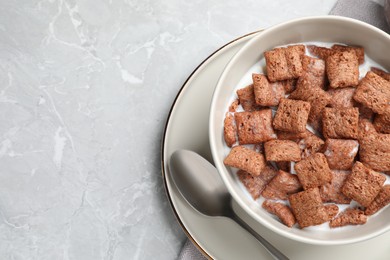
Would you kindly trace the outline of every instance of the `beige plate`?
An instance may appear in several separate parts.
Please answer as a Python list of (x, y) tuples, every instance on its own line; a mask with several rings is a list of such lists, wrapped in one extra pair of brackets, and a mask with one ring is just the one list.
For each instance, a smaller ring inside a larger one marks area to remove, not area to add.
[[(172, 153), (178, 149), (188, 149), (199, 153), (210, 161), (212, 161), (208, 138), (209, 107), (214, 89), (221, 73), (229, 60), (243, 45), (257, 33), (254, 33), (232, 41), (207, 58), (189, 77), (178, 94), (172, 106), (166, 125), (162, 143), (162, 172), (167, 194), (174, 212), (180, 224), (187, 235), (205, 255), (215, 259), (272, 259), (253, 237), (229, 219), (216, 217), (207, 217), (194, 210), (181, 196), (177, 189), (172, 185), (172, 181), (169, 177), (168, 161)], [(236, 204), (235, 209), (239, 215), (247, 221), (256, 231), (260, 233), (291, 259), (297, 259), (301, 260), (310, 259), (387, 259), (390, 255), (390, 248), (387, 243), (390, 239), (390, 232), (384, 234), (368, 241), (344, 246), (318, 246), (305, 244), (282, 237), (259, 225)]]

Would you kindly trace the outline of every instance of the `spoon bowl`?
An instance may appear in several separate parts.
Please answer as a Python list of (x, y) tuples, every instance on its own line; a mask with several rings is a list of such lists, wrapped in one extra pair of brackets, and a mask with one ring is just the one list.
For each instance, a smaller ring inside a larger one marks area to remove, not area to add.
[(202, 157), (195, 153), (187, 150), (179, 150), (172, 154), (170, 161), (170, 168), (174, 182), (183, 196), (195, 209), (204, 214), (210, 216), (224, 216), (230, 211), (226, 208), (230, 201), (231, 197), (223, 182), (212, 165)]

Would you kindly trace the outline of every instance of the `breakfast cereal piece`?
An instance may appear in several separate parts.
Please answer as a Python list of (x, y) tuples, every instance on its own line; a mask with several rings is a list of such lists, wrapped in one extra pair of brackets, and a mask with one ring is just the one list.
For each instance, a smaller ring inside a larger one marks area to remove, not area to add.
[(274, 118), (273, 123), (274, 128), (278, 130), (292, 132), (304, 132), (306, 129), (306, 125), (308, 117), (310, 110), (310, 103), (303, 101), (286, 99), (282, 98), (279, 105)]
[(320, 77), (320, 81), (326, 80), (325, 79), (326, 74), (325, 71), (325, 63), (323, 59), (320, 59), (305, 55), (302, 58), (302, 64), (303, 72), (308, 74), (312, 74), (313, 76)]
[(251, 111), (258, 110), (261, 108), (256, 104), (255, 99), (253, 83), (244, 88), (240, 89), (239, 88), (236, 92), (239, 99), (241, 105), (245, 112), (246, 111)]
[(329, 106), (335, 108), (347, 108), (354, 107), (355, 103), (354, 105), (353, 95), (355, 91), (355, 88), (340, 88), (336, 89), (331, 89), (327, 91), (331, 98), (330, 99)]
[(232, 148), (227, 156), (224, 160), (224, 164), (228, 166), (244, 170), (254, 176), (259, 176), (265, 166), (265, 160), (263, 155), (255, 151), (250, 149), (243, 146), (236, 146)]
[(308, 45), (307, 47), (310, 53), (315, 56), (318, 57), (323, 60), (326, 60), (328, 56), (332, 54), (335, 51), (329, 48), (313, 45)]
[(360, 162), (356, 162), (352, 169), (352, 173), (348, 175), (341, 189), (342, 193), (348, 197), (356, 201), (365, 207), (369, 206), (378, 194), (380, 191), (386, 179), (384, 175), (373, 170), (367, 167)]
[(266, 61), (266, 69), (269, 80), (272, 82), (283, 80), (292, 79), (298, 78), (302, 72), (302, 63), (301, 58), (305, 52), (305, 45), (294, 45), (289, 47), (277, 48), (265, 52), (264, 54)]
[(308, 122), (308, 125), (314, 129), (316, 131), (320, 133), (322, 133), (322, 113), (320, 118), (316, 120), (312, 120), (311, 122)]
[(236, 112), (237, 109), (240, 103), (238, 99), (237, 99), (233, 101), (229, 107), (228, 111), (231, 112)]
[(237, 174), (240, 180), (244, 185), (254, 200), (255, 200), (260, 197), (261, 193), (269, 182), (277, 175), (277, 172), (272, 166), (268, 165), (267, 166), (266, 165), (258, 176), (254, 176), (243, 170), (238, 170)]
[(302, 64), (303, 70), (302, 74), (299, 79), (297, 84), (302, 84), (302, 80), (304, 82), (308, 82), (312, 87), (316, 86), (322, 89), (325, 87), (326, 75), (325, 68), (325, 64), (324, 60), (315, 58), (308, 56), (304, 55), (302, 59)]
[(360, 46), (351, 46), (336, 44), (331, 47), (331, 49), (337, 51), (350, 51), (350, 50), (354, 51), (358, 59), (358, 63), (361, 64), (363, 64), (365, 60), (364, 55), (364, 48)]
[(329, 108), (325, 107), (323, 111), (323, 116), (322, 120), (323, 124), (323, 134), (325, 138), (347, 138), (356, 139), (358, 136), (358, 129), (359, 113), (358, 108), (339, 108), (341, 109), (333, 108)]
[(302, 186), (298, 179), (296, 175), (283, 171), (279, 170), (277, 175), (270, 181), (263, 191), (262, 194), (263, 197), (269, 199), (275, 199), (286, 200), (288, 197), (288, 195), (298, 192), (302, 190)]
[(285, 91), (285, 94), (289, 94), (295, 90), (297, 82), (297, 79), (291, 79), (287, 80), (283, 81), (282, 80)]
[(321, 186), (327, 183), (330, 183), (332, 179), (332, 175), (325, 157), (323, 153), (317, 153), (307, 158), (303, 159), (299, 162), (295, 164), (294, 168), (297, 173), (298, 178), (302, 185), (305, 190), (312, 188)]
[(233, 114), (227, 113), (225, 118), (224, 121), (224, 139), (227, 145), (230, 147), (235, 143), (236, 143), (236, 138), (237, 130)]
[(254, 89), (255, 101), (257, 105), (264, 106), (277, 106), (281, 98), (285, 96), (285, 92), (284, 88), (283, 83), (279, 82), (269, 82), (267, 76), (260, 74), (252, 74), (253, 83)]
[(359, 145), (358, 141), (354, 140), (342, 139), (326, 139), (325, 145), (325, 149), (324, 154), (327, 160), (330, 169), (343, 170), (349, 170), (353, 167), (355, 157), (359, 149)]
[(288, 140), (269, 140), (271, 141), (267, 141), (264, 145), (265, 151), (265, 156), (267, 161), (292, 161), (296, 162), (301, 160), (300, 150), (298, 144), (292, 141)]
[(369, 120), (372, 121), (372, 119), (375, 113), (369, 108), (362, 105), (357, 102), (356, 101), (356, 105), (354, 106), (358, 107), (360, 115), (359, 116), (360, 118), (364, 118)]
[(368, 134), (360, 140), (360, 148), (359, 153), (361, 162), (374, 170), (379, 171), (390, 171), (390, 134), (377, 134)]
[(330, 221), (329, 226), (332, 228), (340, 227), (348, 225), (361, 225), (366, 223), (367, 221), (367, 217), (364, 213), (364, 211), (356, 208), (347, 208), (347, 209), (338, 215), (337, 217)]
[(371, 67), (371, 71), (380, 76), (388, 81), (390, 81), (390, 73), (387, 72), (381, 69), (375, 67)]
[(311, 81), (313, 85), (323, 88), (326, 82), (326, 73), (325, 62), (324, 60), (304, 55), (302, 58), (302, 64), (303, 72), (301, 76), (302, 77), (306, 77), (308, 81)]
[(298, 84), (296, 89), (289, 97), (289, 99), (297, 99), (306, 101), (310, 103), (310, 111), (308, 121), (310, 124), (314, 124), (316, 129), (319, 128), (318, 122), (322, 117), (322, 110), (329, 104), (331, 100), (331, 96), (326, 92), (322, 89), (318, 87), (312, 87), (309, 85), (302, 84)]
[(326, 92), (322, 88), (324, 84), (318, 82), (320, 81), (315, 79), (309, 80), (308, 77), (301, 76), (298, 81), (296, 90), (290, 94), (289, 99), (295, 99), (310, 102), (311, 108), (308, 119), (309, 123), (315, 126), (316, 130), (320, 128), (320, 124), (317, 122), (321, 120), (322, 115), (322, 111), (325, 106), (329, 104), (331, 100), (331, 96)]
[(291, 170), (291, 162), (289, 161), (276, 161), (275, 163), (278, 169), (286, 172), (290, 172)]
[(335, 204), (327, 204), (325, 205), (324, 206), (326, 213), (327, 211), (328, 216), (327, 221), (331, 220), (337, 215), (339, 211), (339, 207)]
[(388, 108), (389, 110), (390, 104), (390, 81), (388, 81), (374, 73), (370, 71), (366, 75), (360, 82), (357, 88), (353, 97), (356, 101), (371, 109), (376, 113), (381, 114), (385, 113)]
[(329, 102), (330, 102), (331, 98), (328, 93), (327, 94), (325, 91), (320, 93), (314, 98), (310, 101), (311, 107), (310, 113), (309, 116), (308, 121), (311, 126), (319, 132), (322, 127), (322, 122), (323, 110)]
[(375, 128), (373, 124), (367, 119), (361, 119), (360, 117), (358, 125), (358, 140), (360, 140), (364, 138), (366, 136), (371, 134), (375, 134), (377, 133)]
[(368, 215), (372, 215), (379, 211), (381, 209), (390, 204), (390, 185), (384, 185), (379, 193), (375, 198), (373, 202), (365, 209), (365, 214)]
[(247, 112), (235, 112), (235, 118), (237, 127), (239, 144), (254, 144), (277, 138), (272, 126), (272, 113), (271, 109), (263, 109), (263, 110)]
[(350, 173), (350, 171), (340, 171), (332, 170), (332, 179), (331, 183), (324, 184), (324, 185), (320, 187), (320, 192), (321, 198), (324, 203), (328, 202), (332, 202), (340, 204), (349, 204), (351, 201), (351, 199), (347, 197), (341, 192), (341, 188), (345, 182), (346, 178)]
[(390, 106), (384, 113), (375, 117), (373, 124), (375, 128), (379, 133), (390, 134)]
[(298, 143), (299, 147), (301, 150), (301, 156), (302, 158), (306, 158), (316, 153), (321, 151), (325, 143), (321, 138), (314, 134), (309, 131), (308, 130), (309, 133), (305, 138), (301, 139)]
[(268, 212), (272, 214), (277, 216), (281, 221), (284, 224), (289, 227), (292, 227), (296, 222), (295, 216), (293, 214), (290, 208), (286, 205), (282, 203), (269, 200), (265, 200), (262, 205), (263, 208)]
[(276, 132), (277, 134), (277, 138), (280, 140), (288, 140), (297, 141), (308, 136), (312, 134), (310, 131), (306, 130), (306, 131), (298, 133), (293, 132), (277, 131)]
[(301, 192), (290, 195), (288, 198), (293, 212), (300, 227), (303, 228), (310, 226), (322, 224), (330, 219), (329, 213), (323, 204), (320, 196), (319, 189), (316, 187)]
[(344, 87), (357, 86), (359, 82), (359, 67), (358, 58), (354, 51), (337, 51), (330, 55), (326, 60), (326, 69), (331, 88), (340, 88)]
[(325, 91), (316, 85), (312, 86), (309, 81), (302, 80), (298, 80), (296, 89), (290, 94), (288, 98), (290, 99), (307, 101), (311, 101), (316, 97), (324, 93)]
[(267, 184), (277, 175), (278, 171), (271, 165), (266, 165), (261, 172), (261, 176), (267, 183)]

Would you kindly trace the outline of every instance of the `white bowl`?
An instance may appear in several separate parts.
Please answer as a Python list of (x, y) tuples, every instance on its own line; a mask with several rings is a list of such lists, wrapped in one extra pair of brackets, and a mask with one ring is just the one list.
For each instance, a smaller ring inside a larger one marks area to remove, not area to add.
[(372, 238), (385, 232), (390, 229), (390, 206), (371, 217), (365, 225), (355, 226), (350, 226), (334, 229), (307, 228), (303, 229), (286, 227), (264, 210), (259, 202), (254, 201), (239, 182), (232, 169), (222, 163), (229, 150), (224, 141), (223, 134), (223, 124), (224, 118), (236, 89), (246, 86), (238, 86), (244, 75), (248, 73), (255, 64), (260, 65), (259, 61), (264, 59), (263, 52), (277, 46), (295, 43), (306, 42), (341, 43), (363, 46), (367, 55), (386, 69), (390, 69), (390, 36), (377, 28), (362, 22), (352, 19), (334, 16), (325, 16), (323, 17), (313, 17), (298, 19), (275, 26), (264, 31), (247, 43), (229, 62), (221, 76), (213, 96), (210, 112), (209, 131), (210, 144), (214, 162), (220, 174), (230, 193), (243, 209), (257, 221), (268, 228), (281, 235), (305, 243), (325, 245), (338, 245), (352, 243)]

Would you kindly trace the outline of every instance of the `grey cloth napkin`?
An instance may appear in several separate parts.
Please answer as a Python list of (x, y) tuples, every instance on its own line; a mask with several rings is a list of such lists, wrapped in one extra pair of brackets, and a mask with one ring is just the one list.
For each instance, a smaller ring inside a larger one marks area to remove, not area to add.
[[(339, 0), (335, 5), (330, 12), (330, 15), (336, 15), (343, 16), (360, 20), (373, 25), (379, 28), (388, 33), (390, 33), (390, 27), (386, 20), (386, 15), (390, 22), (390, 0), (385, 0), (385, 5), (387, 8), (385, 13), (383, 6), (375, 2), (368, 0)], [(187, 240), (184, 245), (179, 255), (178, 260), (201, 260), (208, 259), (204, 256), (203, 256), (190, 240)]]
[(208, 259), (204, 256), (202, 254), (194, 245), (191, 241), (187, 239), (178, 257), (179, 260), (205, 260)]
[[(336, 15), (343, 16), (360, 20), (375, 26), (384, 31), (390, 34), (390, 28), (386, 21), (386, 13), (388, 17), (390, 16), (388, 10), (385, 14), (385, 10), (383, 6), (375, 2), (367, 0), (339, 0), (331, 10), (330, 15)], [(388, 6), (390, 1), (385, 0), (385, 5)]]

